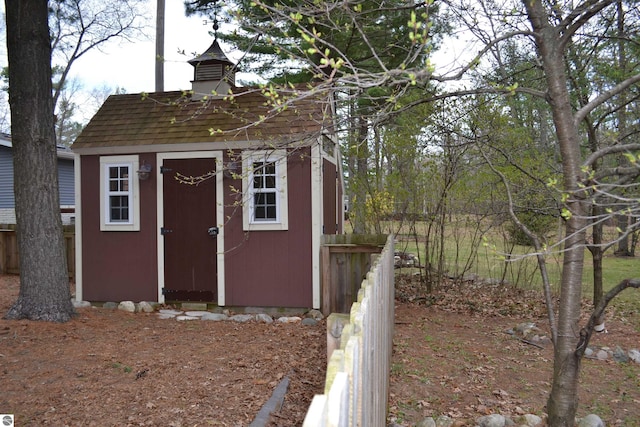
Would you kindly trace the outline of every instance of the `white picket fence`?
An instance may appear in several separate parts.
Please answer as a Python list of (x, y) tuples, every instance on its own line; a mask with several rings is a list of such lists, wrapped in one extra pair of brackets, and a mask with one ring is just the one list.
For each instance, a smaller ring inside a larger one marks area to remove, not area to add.
[(358, 294), (358, 300), (351, 307), (349, 322), (342, 331), (339, 348), (333, 351), (328, 362), (324, 394), (314, 396), (303, 423), (303, 427), (381, 427), (385, 426), (388, 394), (394, 320), (394, 239), (390, 235), (382, 252), (377, 258), (362, 284)]

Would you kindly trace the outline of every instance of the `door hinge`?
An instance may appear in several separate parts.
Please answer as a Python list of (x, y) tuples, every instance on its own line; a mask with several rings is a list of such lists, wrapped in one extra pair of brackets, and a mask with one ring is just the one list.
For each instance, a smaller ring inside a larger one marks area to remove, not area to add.
[(162, 234), (160, 235), (165, 235), (173, 232), (173, 230), (172, 229), (168, 229), (164, 227), (161, 227), (160, 233)]

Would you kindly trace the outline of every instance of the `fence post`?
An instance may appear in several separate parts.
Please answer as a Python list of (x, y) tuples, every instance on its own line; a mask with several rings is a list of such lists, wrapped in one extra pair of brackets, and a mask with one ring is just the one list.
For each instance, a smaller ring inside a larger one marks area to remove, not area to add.
[[(348, 324), (344, 325), (340, 338), (336, 337), (343, 316), (330, 314), (327, 324), (327, 338), (329, 357), (324, 394), (315, 396), (304, 420), (303, 427), (356, 427), (383, 427), (386, 423), (386, 417), (392, 349), (392, 339), (394, 319), (394, 241), (392, 236), (388, 236), (381, 254), (373, 256), (369, 255), (371, 268), (365, 276), (357, 293), (357, 301), (351, 305)], [(361, 240), (354, 246), (354, 252), (372, 254), (371, 246), (366, 246)], [(349, 251), (344, 244), (338, 249), (335, 245), (333, 249), (343, 254)], [(332, 277), (332, 273), (323, 267), (323, 277)], [(323, 289), (336, 289), (323, 280)], [(329, 252), (328, 248), (322, 255), (324, 260)]]

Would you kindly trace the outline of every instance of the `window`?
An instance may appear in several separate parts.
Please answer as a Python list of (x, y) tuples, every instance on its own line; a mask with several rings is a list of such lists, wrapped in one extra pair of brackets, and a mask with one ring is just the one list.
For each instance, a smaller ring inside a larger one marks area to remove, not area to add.
[(266, 152), (257, 152), (245, 153), (243, 162), (245, 171), (248, 171), (243, 182), (243, 194), (245, 195), (243, 215), (243, 225), (245, 230), (286, 230), (288, 226), (288, 216), (286, 170), (287, 166), (286, 157), (286, 151), (281, 150)]
[(101, 231), (139, 231), (139, 206), (138, 185), (136, 174), (138, 167), (138, 156), (105, 156), (100, 158), (101, 194)]
[(108, 223), (129, 223), (129, 202), (131, 198), (130, 186), (130, 167), (122, 165), (108, 165), (108, 187), (107, 191), (108, 195)]
[(278, 219), (276, 198), (277, 194), (276, 189), (276, 162), (253, 162), (252, 171), (253, 169), (253, 221), (275, 221)]

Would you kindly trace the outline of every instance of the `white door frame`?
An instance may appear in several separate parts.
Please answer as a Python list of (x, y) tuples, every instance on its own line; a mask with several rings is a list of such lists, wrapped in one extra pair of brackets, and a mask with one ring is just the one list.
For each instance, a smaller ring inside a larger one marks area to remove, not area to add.
[(169, 159), (212, 158), (216, 159), (216, 217), (215, 219), (219, 232), (216, 239), (217, 245), (217, 303), (220, 307), (225, 305), (225, 283), (224, 279), (225, 275), (224, 262), (224, 221), (223, 164), (223, 155), (222, 151), (195, 151), (191, 152), (164, 152), (156, 154), (157, 204), (157, 252), (158, 274), (158, 303), (165, 303), (164, 295), (162, 291), (165, 285), (164, 266), (164, 239), (160, 232), (164, 222), (164, 214), (163, 181), (161, 173), (161, 167), (164, 160)]

